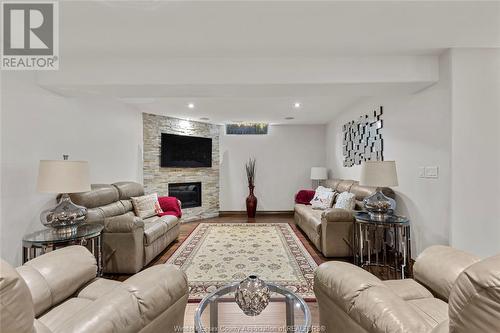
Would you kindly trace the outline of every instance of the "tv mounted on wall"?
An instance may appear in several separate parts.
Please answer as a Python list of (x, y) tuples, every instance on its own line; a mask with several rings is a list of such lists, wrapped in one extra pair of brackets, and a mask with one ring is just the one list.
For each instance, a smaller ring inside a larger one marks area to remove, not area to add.
[(208, 167), (212, 167), (212, 139), (208, 138), (161, 133), (161, 154), (160, 163), (161, 167), (174, 167), (187, 168)]

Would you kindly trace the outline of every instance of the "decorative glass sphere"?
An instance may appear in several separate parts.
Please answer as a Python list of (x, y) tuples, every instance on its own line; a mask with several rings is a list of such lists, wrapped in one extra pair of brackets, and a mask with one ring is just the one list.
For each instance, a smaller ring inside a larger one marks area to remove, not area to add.
[(266, 308), (269, 303), (270, 297), (270, 291), (266, 283), (255, 275), (251, 275), (239, 283), (235, 293), (235, 301), (244, 313), (248, 316), (257, 316)]

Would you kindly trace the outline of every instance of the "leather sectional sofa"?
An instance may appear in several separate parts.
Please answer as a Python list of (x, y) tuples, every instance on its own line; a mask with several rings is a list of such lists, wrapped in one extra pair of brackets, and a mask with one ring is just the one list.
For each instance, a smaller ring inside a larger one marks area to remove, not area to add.
[[(301, 228), (310, 240), (325, 257), (346, 257), (352, 255), (351, 247), (352, 245), (352, 227), (355, 220), (353, 211), (343, 209), (335, 208), (324, 210), (315, 210), (309, 205), (299, 204), (295, 204), (294, 211), (294, 219), (297, 226)], [(356, 203), (355, 210), (363, 210), (363, 199), (374, 193), (377, 188), (375, 187), (359, 186), (359, 182), (352, 180), (330, 179), (322, 182), (323, 186), (331, 188), (340, 193), (345, 192), (355, 193)], [(389, 188), (382, 188), (382, 192), (389, 197), (394, 198), (395, 194), (393, 190)]]
[(188, 286), (185, 274), (172, 265), (155, 265), (131, 277), (123, 282), (96, 278), (97, 268), (95, 258), (84, 246), (70, 246), (53, 251), (36, 258), (15, 269), (2, 260), (0, 264), (0, 332), (5, 333), (42, 333), (75, 332), (87, 333), (142, 332), (175, 332), (177, 327), (182, 327), (188, 296)]
[(91, 191), (87, 192), (70, 194), (71, 199), (74, 203), (88, 208), (88, 214), (86, 223), (101, 223), (104, 227), (102, 238), (103, 242), (103, 272), (108, 273), (123, 273), (132, 274), (139, 271), (166, 248), (172, 242), (178, 237), (180, 230), (179, 219), (175, 216), (167, 215), (160, 217), (155, 216), (143, 220), (135, 215), (132, 203), (130, 198), (144, 195), (144, 189), (142, 185), (134, 182), (121, 182), (112, 184), (91, 184)]
[(320, 310), (320, 324), (324, 326), (327, 333), (344, 332), (360, 333), (365, 332), (378, 333), (407, 332), (458, 333), (487, 332), (500, 332), (500, 254), (483, 260), (470, 254), (445, 246), (433, 246), (423, 251), (416, 260), (414, 267), (414, 279), (394, 280), (382, 281), (365, 270), (345, 262), (328, 262), (319, 266), (315, 273), (314, 288)]

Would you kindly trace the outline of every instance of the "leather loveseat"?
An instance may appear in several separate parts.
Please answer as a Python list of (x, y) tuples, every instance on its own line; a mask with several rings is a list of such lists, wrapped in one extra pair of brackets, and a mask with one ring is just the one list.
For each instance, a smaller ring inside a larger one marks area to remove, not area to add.
[(144, 195), (144, 189), (142, 185), (134, 182), (121, 182), (112, 184), (91, 184), (91, 191), (70, 194), (71, 199), (74, 203), (88, 208), (88, 214), (86, 223), (99, 223), (104, 226), (103, 235), (103, 272), (108, 273), (125, 273), (132, 274), (139, 271), (166, 248), (172, 242), (178, 237), (180, 230), (179, 219), (175, 216), (167, 215), (160, 217), (155, 216), (143, 220), (135, 215), (132, 203), (130, 198)]
[(176, 332), (183, 324), (184, 314), (188, 296), (188, 286), (185, 274), (172, 265), (155, 265), (131, 277), (123, 282), (96, 278), (97, 268), (95, 258), (84, 246), (71, 246), (53, 251), (36, 258), (15, 269), (2, 260), (0, 264), (0, 332), (5, 333), (70, 333), (77, 332), (81, 333), (156, 332)]
[[(336, 208), (321, 210), (312, 209), (311, 205), (299, 204), (295, 204), (294, 211), (294, 216), (295, 224), (303, 230), (310, 240), (325, 257), (346, 257), (352, 255), (351, 246), (352, 242), (352, 227), (355, 220), (354, 215), (355, 211)], [(349, 192), (355, 194), (356, 203), (355, 210), (363, 210), (363, 199), (376, 192), (376, 187), (359, 186), (359, 182), (353, 180), (329, 179), (322, 182), (323, 186), (331, 188), (339, 193), (344, 192)], [(383, 187), (382, 192), (389, 197), (396, 198), (392, 189)]]
[(343, 332), (359, 333), (363, 332), (378, 333), (406, 332), (459, 333), (491, 333), (500, 331), (500, 254), (483, 260), (470, 254), (445, 246), (432, 246), (423, 251), (414, 264), (414, 279), (394, 280), (382, 281), (365, 270), (345, 262), (328, 262), (319, 266), (315, 273), (314, 288), (320, 311), (320, 322), (328, 333)]

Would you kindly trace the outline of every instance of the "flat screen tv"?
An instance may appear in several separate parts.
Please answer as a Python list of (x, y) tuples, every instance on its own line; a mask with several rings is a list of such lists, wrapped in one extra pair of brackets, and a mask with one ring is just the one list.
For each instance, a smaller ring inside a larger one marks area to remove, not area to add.
[(208, 138), (161, 133), (161, 154), (160, 163), (161, 167), (176, 167), (187, 168), (208, 167), (212, 167), (212, 139)]

